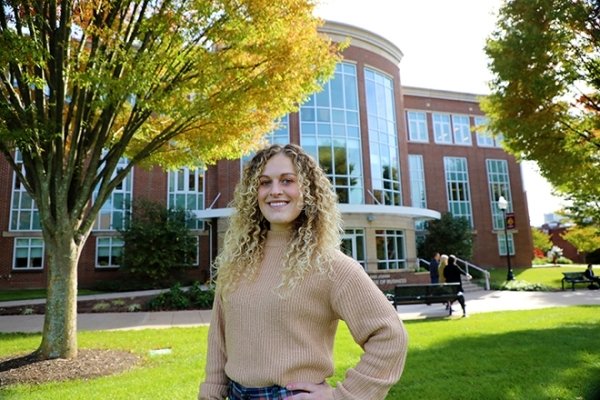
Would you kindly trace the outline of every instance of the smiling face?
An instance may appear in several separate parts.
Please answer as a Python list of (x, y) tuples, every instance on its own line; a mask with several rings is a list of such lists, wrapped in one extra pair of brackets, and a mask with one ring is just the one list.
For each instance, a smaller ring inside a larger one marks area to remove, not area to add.
[(303, 206), (302, 195), (298, 182), (298, 176), (291, 159), (282, 153), (278, 153), (268, 160), (262, 173), (259, 177), (258, 202), (261, 213), (270, 224), (270, 229), (273, 231), (289, 230), (293, 225), (293, 223), (302, 211)]

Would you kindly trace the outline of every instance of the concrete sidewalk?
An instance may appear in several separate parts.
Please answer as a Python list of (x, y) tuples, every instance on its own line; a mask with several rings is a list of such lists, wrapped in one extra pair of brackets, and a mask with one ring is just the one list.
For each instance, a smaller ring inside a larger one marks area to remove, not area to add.
[[(465, 293), (468, 314), (509, 310), (519, 310), (578, 305), (593, 305), (600, 306), (600, 291), (581, 289), (576, 291), (546, 292), (478, 291)], [(78, 314), (78, 331), (95, 330), (135, 329), (156, 328), (187, 327), (208, 324), (210, 320), (210, 310), (191, 310), (187, 311), (151, 312), (107, 313)], [(42, 332), (44, 315), (9, 315), (0, 317), (0, 332)], [(442, 304), (433, 304), (429, 306), (423, 304), (398, 306), (399, 316), (404, 320), (447, 317), (447, 312)], [(457, 310), (452, 318), (461, 318), (460, 306), (456, 303), (453, 307)], [(5, 303), (0, 303), (0, 307)]]

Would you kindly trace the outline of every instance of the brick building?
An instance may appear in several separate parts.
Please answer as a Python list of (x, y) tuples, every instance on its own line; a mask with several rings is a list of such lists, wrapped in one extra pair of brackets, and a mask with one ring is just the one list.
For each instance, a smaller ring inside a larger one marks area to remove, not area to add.
[[(509, 201), (508, 211), (515, 213), (517, 224), (508, 234), (508, 247), (515, 266), (530, 266), (532, 250), (527, 205), (520, 168), (513, 157), (502, 151), (499, 139), (473, 129), (485, 123), (477, 95), (401, 86), (401, 51), (386, 39), (363, 29), (339, 23), (327, 23), (321, 31), (336, 41), (351, 38), (351, 44), (344, 52), (344, 59), (337, 65), (335, 74), (322, 91), (311, 96), (298, 112), (284, 116), (278, 129), (267, 136), (272, 143), (298, 143), (317, 159), (333, 183), (339, 198), (345, 227), (344, 249), (361, 263), (374, 278), (380, 275), (410, 281), (421, 279), (412, 272), (417, 264), (416, 237), (421, 234), (425, 221), (438, 218), (441, 213), (449, 211), (470, 220), (474, 235), (474, 252), (472, 262), (483, 267), (504, 266), (506, 262), (506, 245), (503, 216), (496, 203), (500, 195)], [(199, 243), (197, 266), (190, 273), (190, 279), (206, 280), (210, 274), (210, 263), (216, 254), (231, 211), (227, 206), (231, 200), (235, 184), (239, 179), (244, 160), (219, 162), (205, 171), (182, 170), (168, 173), (158, 169), (146, 170), (136, 168), (103, 209), (82, 254), (79, 269), (80, 287), (89, 286), (99, 280), (119, 278), (118, 256), (122, 245), (117, 231), (126, 215), (131, 199), (144, 197), (163, 202), (169, 207), (182, 207), (195, 212), (200, 219), (193, 228)], [(0, 187), (7, 188), (0, 195), (0, 289), (11, 287), (43, 287), (46, 283), (43, 247), (34, 207), (3, 159), (0, 163)]]

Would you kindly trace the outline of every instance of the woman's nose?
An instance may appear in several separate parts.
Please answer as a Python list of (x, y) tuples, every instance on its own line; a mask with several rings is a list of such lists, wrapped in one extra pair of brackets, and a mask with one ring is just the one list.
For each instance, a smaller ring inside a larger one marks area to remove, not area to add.
[(272, 186), (271, 187), (271, 195), (279, 195), (283, 192), (281, 184), (277, 182), (273, 182)]

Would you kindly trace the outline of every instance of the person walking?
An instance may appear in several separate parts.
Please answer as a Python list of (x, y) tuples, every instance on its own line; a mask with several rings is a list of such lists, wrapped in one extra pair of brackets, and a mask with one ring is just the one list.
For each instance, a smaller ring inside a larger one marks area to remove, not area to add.
[(439, 283), (439, 266), (440, 256), (439, 252), (435, 252), (433, 257), (430, 261), (429, 268), (430, 278), (431, 284), (435, 284)]
[[(459, 283), (459, 295), (458, 300), (461, 306), (463, 313), (463, 317), (467, 317), (466, 309), (466, 305), (464, 297), (464, 289), (463, 291), (461, 276), (465, 276), (467, 279), (471, 279), (471, 275), (467, 273), (459, 267), (456, 263), (456, 258), (453, 254), (448, 257), (448, 264), (444, 269), (444, 273), (445, 279), (447, 283)], [(452, 306), (452, 302), (449, 305), (450, 309)]]
[[(216, 260), (217, 273), (216, 292), (209, 331), (205, 377), (200, 386), (198, 400), (280, 399), (358, 399), (383, 400), (402, 374), (407, 353), (408, 335), (397, 312), (359, 263), (339, 250), (341, 227), (341, 219), (335, 194), (324, 172), (313, 159), (298, 146), (289, 144), (284, 146), (274, 145), (257, 152), (244, 169), (243, 176), (236, 188), (233, 201), (234, 212), (224, 239), (223, 248)], [(358, 363), (346, 372), (344, 380), (331, 387), (327, 381), (334, 373), (333, 346), (339, 320), (345, 321), (354, 339), (364, 351)]]
[(441, 254), (438, 269), (438, 274), (440, 278), (442, 283), (446, 282), (444, 271), (448, 263), (448, 255), (444, 254)]
[[(440, 256), (439, 252), (435, 252), (431, 260), (430, 261), (429, 266), (430, 280), (431, 284), (438, 284), (439, 282), (439, 269), (438, 271), (439, 265)], [(429, 302), (427, 305), (431, 305)]]

